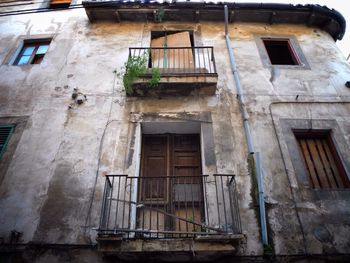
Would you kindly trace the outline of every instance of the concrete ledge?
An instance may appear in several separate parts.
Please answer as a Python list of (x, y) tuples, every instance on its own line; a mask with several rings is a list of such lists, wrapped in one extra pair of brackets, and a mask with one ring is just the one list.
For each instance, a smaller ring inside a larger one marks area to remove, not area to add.
[(146, 240), (121, 240), (119, 236), (109, 235), (97, 238), (98, 244), (99, 242), (98, 250), (106, 256), (115, 256), (121, 259), (128, 260), (151, 260), (149, 259), (164, 261), (175, 261), (200, 260), (211, 261), (224, 256), (236, 254), (239, 249), (240, 241), (245, 237), (242, 235), (227, 235), (207, 236), (197, 237), (193, 239), (168, 239)]
[(161, 78), (157, 87), (155, 88), (149, 88), (148, 85), (150, 77), (146, 76), (139, 79), (133, 83), (132, 88), (132, 92), (129, 96), (143, 97), (174, 96), (185, 96), (197, 94), (210, 96), (215, 95), (217, 84), (218, 77), (214, 73), (213, 76), (209, 76), (205, 75), (201, 76), (166, 76)]

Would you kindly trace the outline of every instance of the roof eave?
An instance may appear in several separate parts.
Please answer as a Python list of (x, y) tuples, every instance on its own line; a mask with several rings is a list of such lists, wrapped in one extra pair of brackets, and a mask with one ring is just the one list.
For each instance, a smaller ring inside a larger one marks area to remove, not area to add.
[(278, 24), (282, 23), (291, 24), (303, 24), (309, 26), (318, 28), (327, 32), (332, 36), (334, 40), (341, 40), (344, 36), (346, 25), (344, 17), (336, 10), (327, 8), (326, 6), (312, 5), (271, 4), (267, 3), (225, 3), (183, 2), (161, 3), (155, 2), (151, 3), (147, 2), (111, 1), (93, 1), (89, 0), (82, 3), (91, 22), (102, 20), (110, 20), (119, 22), (124, 21), (153, 21), (157, 22), (156, 15), (160, 8), (165, 11), (161, 21), (198, 21), (224, 21), (224, 5), (228, 6), (230, 22), (246, 22), (257, 23)]

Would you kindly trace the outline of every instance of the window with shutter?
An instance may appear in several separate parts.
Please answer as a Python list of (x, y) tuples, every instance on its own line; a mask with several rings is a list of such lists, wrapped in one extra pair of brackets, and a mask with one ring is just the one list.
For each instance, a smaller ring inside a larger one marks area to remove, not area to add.
[(311, 186), (315, 189), (327, 189), (348, 188), (350, 187), (350, 183), (345, 170), (342, 164), (341, 159), (332, 140), (331, 135), (329, 130), (313, 130), (309, 131), (301, 130), (293, 130), (293, 131), (298, 143), (300, 151), (304, 161), (305, 167), (308, 173)]
[(0, 125), (0, 160), (4, 153), (9, 142), (11, 136), (14, 130), (15, 125)]

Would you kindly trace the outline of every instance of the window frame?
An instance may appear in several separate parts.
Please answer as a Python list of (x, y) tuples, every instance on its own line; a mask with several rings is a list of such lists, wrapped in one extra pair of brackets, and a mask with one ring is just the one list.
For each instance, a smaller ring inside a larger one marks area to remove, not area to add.
[(284, 117), (280, 117), (279, 122), (280, 132), (278, 132), (278, 140), (286, 146), (282, 150), (285, 159), (286, 165), (290, 171), (293, 171), (291, 177), (292, 180), (301, 195), (308, 200), (323, 200), (327, 199), (331, 200), (343, 200), (346, 198), (350, 198), (350, 188), (343, 188), (315, 189), (310, 186), (309, 175), (303, 163), (303, 158), (300, 153), (299, 146), (292, 129), (307, 130), (315, 129), (320, 130), (331, 130), (331, 137), (342, 164), (346, 172), (347, 177), (350, 181), (350, 148), (345, 136), (343, 128), (339, 124), (337, 120), (332, 118), (318, 119), (299, 119)]
[[(270, 62), (270, 64), (276, 66), (285, 65), (294, 66), (299, 65), (301, 64), (300, 60), (293, 47), (291, 43), (290, 39), (286, 38), (262, 38), (263, 43), (265, 48), (266, 53), (267, 52)], [(271, 60), (271, 55), (268, 49), (268, 44), (267, 46), (268, 41), (269, 43), (278, 42), (285, 42), (285, 44), (287, 47), (289, 54), (290, 57), (294, 64), (283, 64), (273, 63), (272, 58)]]
[[(39, 39), (24, 39), (18, 51), (14, 55), (14, 60), (12, 64), (13, 65), (19, 66), (30, 65), (41, 64), (42, 61), (47, 53), (51, 43), (52, 39), (53, 38), (41, 38)], [(21, 59), (22, 58), (26, 48), (33, 46), (34, 48), (27, 63), (25, 64), (18, 64)], [(37, 52), (42, 45), (48, 45), (48, 47), (44, 54), (37, 54)], [(33, 62), (38, 56), (42, 58), (40, 62), (41, 63), (33, 63)]]
[[(311, 69), (301, 48), (298, 41), (295, 36), (287, 35), (259, 35), (255, 36), (255, 40), (258, 50), (260, 58), (264, 67), (268, 68), (275, 67), (273, 68), (292, 69)], [(297, 63), (296, 65), (290, 64), (272, 64), (267, 50), (264, 41), (286, 41), (292, 57), (294, 57)]]

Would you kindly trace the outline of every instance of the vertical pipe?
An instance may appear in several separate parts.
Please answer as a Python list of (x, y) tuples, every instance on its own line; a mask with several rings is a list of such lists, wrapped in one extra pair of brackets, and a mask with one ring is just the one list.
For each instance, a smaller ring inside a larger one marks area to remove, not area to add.
[(259, 202), (260, 213), (261, 225), (262, 242), (266, 245), (268, 244), (267, 234), (266, 217), (264, 200), (263, 181), (261, 170), (262, 170), (261, 165), (260, 152), (256, 152), (255, 154), (256, 160), (256, 170), (258, 182)]
[(228, 35), (227, 29), (228, 25), (228, 9), (226, 4), (225, 7), (225, 38), (230, 60), (231, 68), (235, 82), (235, 84), (237, 92), (237, 99), (238, 99), (241, 112), (245, 131), (248, 148), (249, 153), (254, 153), (254, 147), (249, 124), (248, 120), (249, 118), (248, 114), (245, 108), (244, 96), (242, 90), (241, 84), (236, 65), (231, 44), (231, 41)]
[[(237, 97), (239, 104), (244, 126), (245, 133), (247, 142), (248, 150), (250, 154), (254, 154), (255, 152), (254, 146), (249, 124), (249, 117), (245, 107), (244, 97), (238, 73), (234, 58), (233, 52), (230, 39), (228, 33), (228, 9), (227, 5), (224, 6), (225, 20), (225, 38), (230, 60), (231, 68), (234, 77), (237, 93)], [(262, 237), (262, 242), (264, 245), (268, 245), (267, 235), (266, 218), (263, 187), (262, 178), (261, 162), (260, 157), (260, 153), (257, 152), (255, 158), (256, 164), (256, 175), (258, 183), (259, 193), (259, 201), (260, 221)]]

